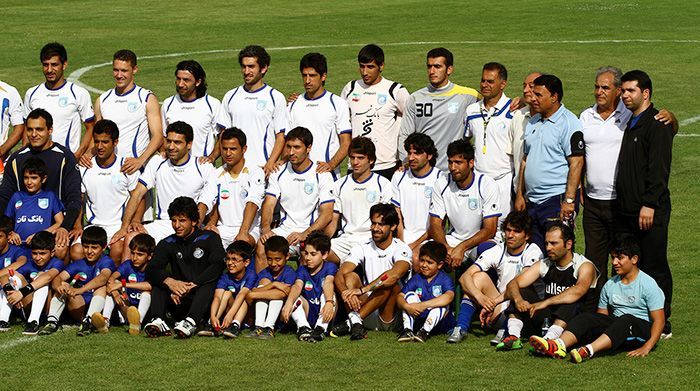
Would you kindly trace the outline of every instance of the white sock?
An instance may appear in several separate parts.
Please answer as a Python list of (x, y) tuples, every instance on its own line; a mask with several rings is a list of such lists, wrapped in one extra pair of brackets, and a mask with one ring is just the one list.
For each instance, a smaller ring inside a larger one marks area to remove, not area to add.
[(430, 333), (435, 326), (441, 321), (447, 310), (443, 307), (437, 307), (439, 308), (434, 308), (430, 310), (428, 314), (425, 322), (422, 328), (427, 332)]
[(140, 315), (140, 321), (142, 324), (148, 311), (150, 307), (151, 301), (151, 293), (149, 292), (142, 292), (140, 298), (138, 306), (138, 310)]
[(86, 315), (88, 317), (92, 316), (93, 314), (97, 312), (101, 312), (103, 310), (105, 303), (105, 297), (96, 295), (94, 295), (87, 310)]
[(520, 338), (523, 326), (523, 321), (517, 318), (509, 318), (507, 324), (508, 334)]
[(48, 297), (48, 293), (49, 287), (45, 286), (33, 292), (31, 309), (28, 321), (29, 322), (35, 321), (38, 322), (45, 306), (46, 301)]
[[(414, 318), (403, 310), (402, 316), (404, 328), (413, 331), (414, 323)], [(421, 302), (419, 296), (413, 292), (409, 292), (404, 296), (404, 300), (410, 304)]]
[[(321, 327), (324, 331), (328, 331), (327, 330), (329, 323), (323, 321), (323, 317), (321, 315), (319, 310), (319, 313), (318, 318), (316, 322), (316, 327)], [(321, 296), (321, 300), (322, 306), (325, 305), (326, 301), (325, 296), (323, 293)]]
[(47, 320), (50, 321), (58, 322), (59, 319), (65, 308), (65, 301), (58, 299), (58, 297), (54, 296), (51, 301)]
[(303, 308), (301, 298), (298, 298), (295, 304), (295, 308), (292, 312), (291, 317), (297, 326), (298, 329), (302, 327), (310, 327), (306, 314)]
[(110, 319), (114, 309), (115, 305), (114, 301), (111, 295), (110, 296), (106, 296), (104, 306), (102, 312), (103, 317), (107, 320), (109, 320)]
[(560, 337), (564, 330), (561, 326), (556, 325), (552, 324), (549, 328), (547, 332), (544, 336), (545, 339), (556, 339)]
[(590, 357), (592, 357), (594, 354), (594, 350), (591, 344), (588, 344), (584, 346), (588, 351)]
[(270, 328), (274, 328), (276, 322), (278, 318), (284, 304), (282, 300), (270, 300), (268, 304), (268, 309), (266, 319), (265, 317), (264, 327)]
[(259, 300), (255, 302), (255, 327), (264, 327), (266, 317), (268, 309), (268, 302), (263, 300)]
[(11, 307), (7, 301), (7, 299), (4, 291), (0, 290), (0, 321), (9, 322), (9, 320), (11, 313)]
[(355, 324), (361, 324), (363, 320), (362, 319), (359, 313), (355, 311), (353, 311), (348, 314), (348, 319), (350, 322), (351, 326)]

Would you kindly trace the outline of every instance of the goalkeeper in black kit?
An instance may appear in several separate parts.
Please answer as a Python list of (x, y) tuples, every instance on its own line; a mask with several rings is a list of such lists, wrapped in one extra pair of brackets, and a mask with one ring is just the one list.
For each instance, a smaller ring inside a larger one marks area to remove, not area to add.
[(224, 261), (225, 253), (219, 235), (211, 231), (198, 229), (198, 212), (196, 202), (188, 197), (177, 197), (167, 208), (175, 234), (164, 239), (157, 244), (153, 257), (146, 270), (146, 278), (152, 285), (151, 321), (143, 328), (149, 337), (167, 336), (172, 334), (171, 330), (164, 320), (166, 312), (170, 312), (176, 322), (173, 329), (177, 338), (189, 338), (196, 333), (197, 326), (208, 313), (217, 281), (225, 267)]

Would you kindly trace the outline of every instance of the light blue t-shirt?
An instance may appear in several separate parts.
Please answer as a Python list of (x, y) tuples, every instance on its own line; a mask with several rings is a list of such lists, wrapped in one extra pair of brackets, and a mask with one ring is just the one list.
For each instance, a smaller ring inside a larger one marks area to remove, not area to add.
[[(552, 197), (565, 193), (568, 174), (569, 170), (567, 157), (573, 155), (583, 155), (585, 151), (582, 134), (582, 126), (577, 116), (562, 105), (553, 115), (543, 121), (539, 113), (533, 116), (526, 125), (524, 132), (524, 152), (527, 156), (524, 175), (526, 198), (531, 202), (539, 204)], [(581, 136), (572, 146), (572, 138), (576, 132), (581, 132)]]
[(649, 313), (656, 310), (663, 309), (665, 297), (663, 292), (652, 277), (640, 270), (636, 279), (627, 285), (622, 283), (620, 275), (618, 275), (608, 280), (602, 289), (598, 306), (599, 308), (612, 310), (612, 315), (618, 317), (627, 314), (649, 321)]

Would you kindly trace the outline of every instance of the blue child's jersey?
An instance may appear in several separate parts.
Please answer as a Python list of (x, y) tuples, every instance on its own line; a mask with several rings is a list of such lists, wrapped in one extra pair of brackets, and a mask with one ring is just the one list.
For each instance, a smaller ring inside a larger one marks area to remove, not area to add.
[(8, 250), (0, 255), (0, 269), (8, 267), (12, 263), (16, 261), (20, 256), (25, 256), (29, 262), (31, 259), (31, 251), (27, 249), (9, 244), (8, 246)]
[(78, 288), (83, 286), (94, 278), (104, 269), (108, 269), (112, 272), (116, 271), (116, 266), (112, 259), (105, 254), (92, 265), (90, 265), (85, 258), (71, 263), (64, 269), (70, 276), (67, 282), (70, 284), (73, 279), (75, 279), (74, 287)]
[(439, 296), (449, 291), (454, 291), (454, 283), (448, 274), (441, 270), (440, 270), (430, 283), (426, 277), (420, 274), (415, 274), (407, 283), (401, 291), (405, 294), (409, 292), (415, 292), (422, 302), (430, 300)]
[(8, 217), (12, 218), (15, 223), (14, 230), (24, 242), (31, 235), (48, 228), (52, 225), (54, 215), (64, 210), (64, 206), (56, 196), (54, 192), (42, 190), (32, 195), (26, 192), (20, 191), (15, 192), (8, 203), (5, 212)]
[(17, 272), (25, 277), (26, 281), (30, 282), (34, 280), (39, 273), (47, 271), (51, 269), (56, 269), (59, 273), (64, 270), (64, 264), (60, 259), (53, 257), (42, 267), (40, 267), (30, 258), (24, 265), (17, 269)]
[(289, 265), (285, 265), (281, 273), (277, 276), (278, 277), (274, 279), (268, 267), (264, 269), (259, 273), (255, 286), (259, 285), (262, 279), (268, 279), (273, 282), (281, 282), (289, 285), (293, 285), (296, 280), (296, 273)]
[[(120, 279), (125, 279), (127, 283), (137, 283), (146, 281), (145, 275), (145, 271), (139, 271), (134, 268), (131, 260), (127, 260), (120, 265), (117, 269), (120, 275)], [(131, 288), (127, 288), (126, 290), (129, 300), (132, 305), (138, 305), (141, 297), (141, 290)]]
[(244, 288), (253, 289), (256, 285), (257, 280), (257, 276), (254, 271), (255, 270), (246, 269), (243, 277), (239, 280), (236, 279), (233, 274), (231, 274), (226, 271), (222, 274), (217, 283), (216, 289), (223, 289), (232, 292), (234, 297)]
[[(321, 296), (323, 293), (323, 282), (327, 276), (335, 276), (338, 269), (335, 263), (324, 261), (322, 267), (315, 275), (311, 275), (307, 267), (305, 266), (300, 266), (297, 270), (296, 280), (300, 280), (303, 284), (301, 295), (312, 305), (317, 306), (321, 306)], [(331, 298), (326, 298), (330, 300)]]

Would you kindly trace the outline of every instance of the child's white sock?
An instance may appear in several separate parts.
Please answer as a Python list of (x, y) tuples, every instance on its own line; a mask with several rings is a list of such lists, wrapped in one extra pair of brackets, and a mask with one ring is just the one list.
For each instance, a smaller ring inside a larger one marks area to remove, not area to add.
[(294, 305), (295, 309), (292, 312), (291, 317), (297, 326), (298, 329), (302, 327), (310, 327), (307, 317), (302, 304), (301, 298), (298, 298)]
[(142, 324), (148, 311), (150, 307), (151, 301), (151, 293), (149, 292), (142, 292), (140, 298), (138, 306), (138, 310), (140, 315), (140, 321)]
[(439, 307), (431, 309), (428, 314), (425, 322), (422, 328), (427, 332), (430, 333), (433, 328), (441, 321), (447, 310), (443, 307)]
[(45, 286), (35, 291), (34, 292), (32, 298), (30, 316), (29, 314), (28, 322), (34, 321), (39, 322), (42, 313), (45, 306), (46, 301), (48, 297), (48, 293), (49, 287)]
[(54, 296), (51, 301), (47, 320), (49, 321), (58, 322), (62, 313), (65, 308), (65, 301), (58, 299), (58, 297)]
[(353, 311), (348, 314), (348, 318), (350, 322), (351, 325), (357, 324), (361, 324), (362, 323), (362, 319), (358, 311)]
[[(414, 326), (414, 318), (406, 312), (402, 310), (403, 327), (412, 331)], [(413, 292), (409, 292), (404, 296), (404, 300), (410, 304), (421, 302), (419, 296)]]
[(267, 313), (263, 327), (274, 328), (275, 323), (277, 320), (284, 304), (282, 300), (270, 300)]
[(255, 302), (255, 327), (264, 327), (266, 317), (268, 310), (268, 302), (263, 300), (259, 300)]
[(105, 303), (105, 297), (96, 295), (94, 295), (90, 302), (90, 304), (86, 313), (86, 316), (90, 317), (93, 314), (97, 312), (101, 312), (103, 310)]
[(11, 313), (11, 307), (7, 301), (7, 299), (4, 291), (0, 290), (0, 321), (9, 322), (9, 320)]
[[(324, 322), (322, 316), (319, 312), (318, 318), (316, 323), (316, 327), (321, 327), (324, 331), (328, 331), (327, 330), (329, 323), (330, 322)], [(321, 297), (321, 309), (326, 303), (326, 299), (324, 294), (322, 294)]]
[(109, 296), (106, 296), (104, 306), (102, 312), (103, 317), (107, 320), (109, 320), (110, 319), (114, 309), (115, 305), (114, 301), (111, 295), (107, 295)]

